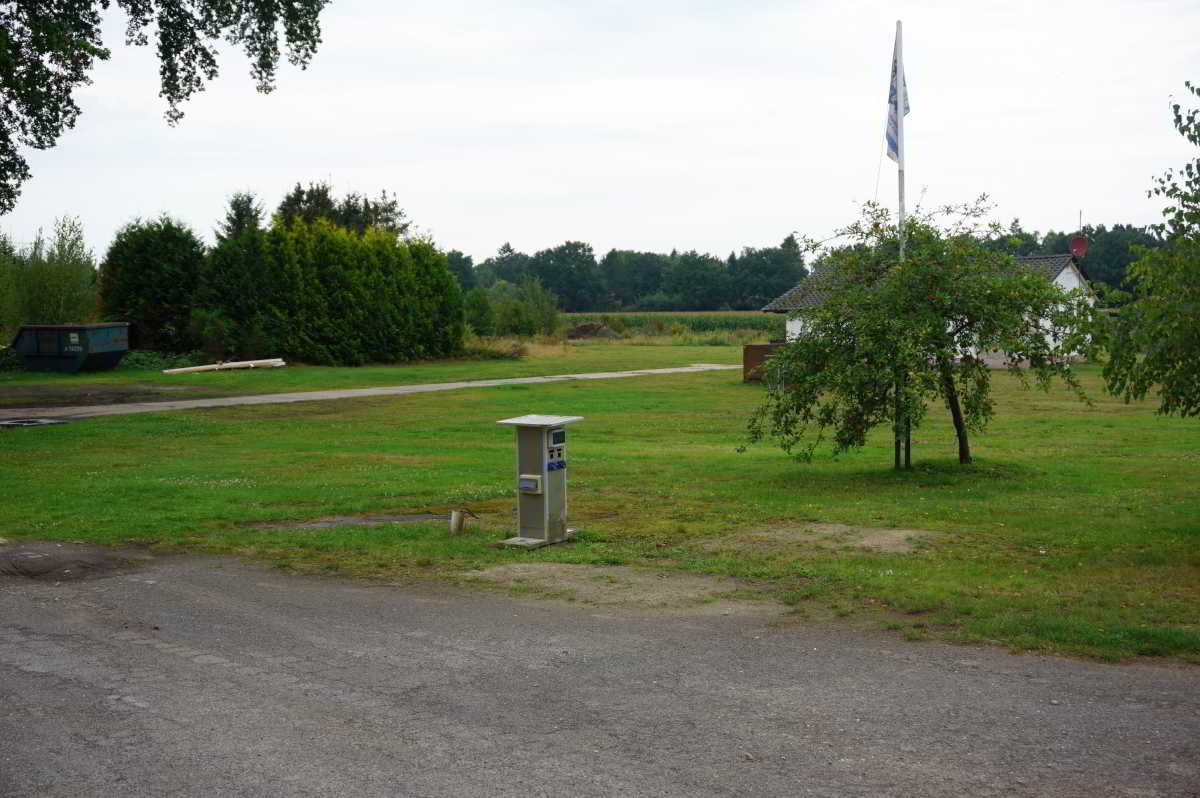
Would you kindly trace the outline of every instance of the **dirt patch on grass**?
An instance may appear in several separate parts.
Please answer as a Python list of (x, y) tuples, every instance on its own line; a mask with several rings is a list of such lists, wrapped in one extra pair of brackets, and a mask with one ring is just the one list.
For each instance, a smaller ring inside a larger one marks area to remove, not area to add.
[(781, 606), (769, 600), (754, 600), (746, 585), (734, 579), (623, 566), (598, 566), (547, 562), (506, 564), (468, 572), (468, 580), (507, 588), (515, 592), (600, 606), (711, 615), (778, 614)]
[(7, 409), (105, 405), (161, 400), (180, 399), (182, 394), (187, 394), (189, 398), (206, 398), (212, 393), (196, 386), (169, 386), (146, 382), (126, 384), (71, 384), (67, 383), (6, 385), (0, 407)]
[(805, 550), (851, 554), (860, 553), (909, 553), (917, 550), (920, 541), (937, 534), (928, 530), (864, 527), (830, 523), (803, 523), (754, 528), (714, 539), (702, 545), (709, 551), (725, 551), (749, 548), (785, 553), (789, 551), (801, 553)]
[(104, 548), (88, 544), (66, 543), (50, 541), (19, 541), (0, 546), (0, 583), (6, 580), (32, 580), (44, 582), (64, 582), (99, 577), (132, 569), (151, 559), (152, 555), (142, 552)]

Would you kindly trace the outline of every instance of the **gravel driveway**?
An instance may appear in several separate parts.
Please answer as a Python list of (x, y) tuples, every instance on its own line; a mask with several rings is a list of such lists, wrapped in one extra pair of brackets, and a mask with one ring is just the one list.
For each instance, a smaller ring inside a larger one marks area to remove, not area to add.
[(894, 635), (756, 616), (670, 615), (607, 610), (438, 586), (388, 587), (288, 574), (234, 559), (176, 555), (151, 558), (115, 572), (97, 567), (80, 580), (56, 582), (54, 573), (0, 573), (0, 796), (100, 796), (1089, 796), (1200, 796), (1200, 669), (1149, 664), (1114, 666), (898, 639)]

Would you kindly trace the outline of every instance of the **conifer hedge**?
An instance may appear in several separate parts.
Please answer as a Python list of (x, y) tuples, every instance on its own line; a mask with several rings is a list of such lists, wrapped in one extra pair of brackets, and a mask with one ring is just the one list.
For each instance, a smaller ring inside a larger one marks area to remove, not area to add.
[(280, 215), (265, 231), (253, 222), (219, 236), (217, 245), (205, 252), (203, 245), (188, 228), (165, 216), (149, 222), (137, 221), (122, 229), (107, 255), (102, 270), (101, 291), (105, 318), (128, 321), (140, 346), (178, 353), (201, 349), (213, 360), (277, 357), (317, 365), (359, 365), (445, 357), (461, 352), (464, 329), (462, 295), (443, 255), (429, 241), (400, 238), (397, 232), (379, 228), (351, 231), (325, 219), (285, 223)]
[[(254, 342), (255, 352), (241, 351), (248, 356), (266, 356), (264, 349), (291, 360), (320, 365), (359, 365), (371, 362), (393, 362), (450, 356), (460, 350), (464, 329), (461, 293), (442, 253), (426, 240), (401, 240), (395, 233), (371, 227), (359, 235), (322, 218), (311, 222), (295, 221), (289, 226), (279, 221), (266, 231), (249, 230), (218, 243), (207, 260), (194, 317), (204, 320), (211, 331), (225, 325), (231, 342)], [(253, 273), (256, 287), (251, 296), (246, 296), (245, 276)]]

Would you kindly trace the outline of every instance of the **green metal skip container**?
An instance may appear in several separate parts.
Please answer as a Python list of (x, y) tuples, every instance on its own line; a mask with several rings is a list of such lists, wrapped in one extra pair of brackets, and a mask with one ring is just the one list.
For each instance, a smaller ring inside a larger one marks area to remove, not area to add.
[(104, 370), (116, 367), (128, 350), (128, 322), (107, 322), (92, 324), (64, 324), (52, 325), (34, 324), (21, 326), (11, 345), (21, 356), (26, 369), (34, 371), (52, 371), (72, 373), (84, 370)]

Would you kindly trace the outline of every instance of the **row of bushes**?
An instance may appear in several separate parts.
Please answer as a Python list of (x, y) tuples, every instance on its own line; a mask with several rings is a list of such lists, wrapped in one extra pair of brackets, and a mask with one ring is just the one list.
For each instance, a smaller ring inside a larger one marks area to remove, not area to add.
[(268, 229), (260, 228), (255, 217), (219, 236), (217, 245), (207, 250), (191, 230), (167, 216), (151, 221), (136, 221), (120, 229), (100, 269), (100, 297), (103, 316), (131, 322), (131, 345), (170, 353), (201, 349), (214, 359), (278, 356), (301, 362), (328, 365), (355, 365), (451, 356), (461, 350), (464, 328), (461, 294), (442, 254), (429, 241), (401, 239), (395, 232), (373, 227), (358, 233), (321, 218), (285, 223), (280, 215)]

